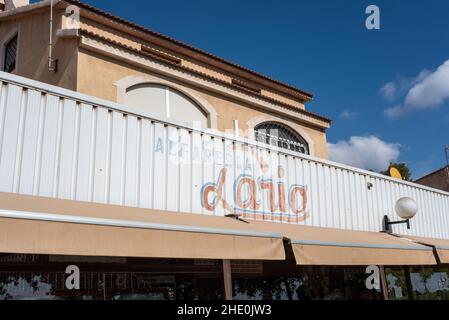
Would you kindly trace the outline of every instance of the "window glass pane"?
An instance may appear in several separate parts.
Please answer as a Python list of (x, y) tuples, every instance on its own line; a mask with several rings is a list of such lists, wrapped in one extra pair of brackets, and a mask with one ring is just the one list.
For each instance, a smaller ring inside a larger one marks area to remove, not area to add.
[(195, 274), (177, 274), (176, 279), (176, 300), (217, 300), (224, 299), (224, 285), (223, 276), (220, 272), (216, 274), (205, 274), (201, 275)]
[(390, 300), (406, 300), (409, 298), (408, 295), (406, 278), (404, 268), (385, 268), (385, 272), (388, 288), (388, 295)]
[[(158, 259), (144, 258), (59, 256), (4, 254), (0, 253), (0, 299), (15, 300), (21, 299), (48, 300), (155, 300), (175, 299), (194, 300), (200, 299), (215, 300), (224, 298), (224, 285), (222, 261), (206, 259)], [(367, 289), (365, 282), (367, 275), (364, 267), (298, 266), (294, 261), (275, 261), (233, 260), (231, 263), (234, 298), (249, 300), (299, 300), (382, 299), (379, 291)], [(79, 290), (68, 290), (65, 283), (68, 276), (65, 272), (67, 265), (75, 265), (79, 267)], [(396, 271), (388, 270), (388, 277), (401, 278), (404, 274), (400, 268)]]
[(137, 85), (139, 86), (134, 86), (128, 89), (125, 98), (125, 105), (130, 106), (143, 116), (152, 117), (159, 119), (167, 119), (166, 94), (166, 88), (162, 86), (146, 85)]
[(344, 299), (367, 300), (372, 300), (381, 299), (381, 295), (380, 290), (367, 290), (365, 282), (367, 276), (363, 267), (357, 267), (349, 268), (345, 267), (303, 266), (297, 266), (293, 263), (285, 262), (263, 262), (263, 266), (257, 274), (255, 267), (251, 272), (248, 272), (248, 268), (240, 274), (235, 267), (235, 262), (233, 262), (233, 281), (234, 299), (253, 300), (260, 300), (264, 299), (273, 300), (340, 300)]
[(345, 277), (345, 298), (351, 300), (380, 300), (382, 295), (380, 288), (378, 290), (374, 289), (367, 289), (366, 282), (368, 274), (365, 272), (367, 268), (363, 267), (347, 267), (344, 269)]
[(306, 142), (297, 132), (290, 128), (281, 124), (269, 122), (265, 122), (255, 127), (255, 134), (256, 140), (265, 143), (281, 148), (301, 153), (309, 154), (309, 150), (308, 146)]
[[(184, 299), (190, 300), (203, 299), (212, 300), (223, 299), (224, 289), (222, 260), (162, 259), (99, 257), (49, 256), (13, 255), (0, 253), (0, 263), (7, 271), (0, 270), (0, 300), (161, 300)], [(73, 264), (79, 267), (79, 290), (69, 290), (66, 286), (66, 280), (68, 276), (64, 271), (68, 264)], [(19, 267), (23, 271), (13, 271)]]
[(449, 300), (449, 269), (445, 269), (435, 270), (431, 268), (416, 268), (411, 270), (410, 274), (410, 278), (413, 292), (413, 298), (416, 300)]
[(207, 127), (207, 116), (192, 100), (173, 89), (164, 86), (148, 84), (143, 84), (128, 88), (125, 99), (125, 104), (135, 109), (140, 114), (151, 118), (152, 117), (163, 120), (172, 120), (189, 125), (198, 125), (202, 127)]
[(0, 300), (20, 300), (24, 299), (41, 300), (46, 300), (53, 299), (53, 287), (49, 280), (45, 275), (37, 273), (2, 273), (0, 275)]
[(344, 274), (342, 268), (320, 267), (305, 267), (303, 269), (304, 275), (303, 280), (297, 291), (298, 293), (298, 298), (304, 300), (339, 300), (344, 299)]
[(297, 291), (302, 283), (303, 279), (298, 277), (272, 277), (268, 278), (252, 277), (248, 277), (246, 278), (236, 278), (233, 283), (234, 287), (234, 299), (239, 300), (299, 300)]
[(177, 121), (192, 124), (196, 122), (202, 126), (200, 127), (207, 127), (207, 118), (200, 108), (195, 105), (194, 102), (175, 91), (169, 88), (170, 93), (169, 96), (169, 118)]

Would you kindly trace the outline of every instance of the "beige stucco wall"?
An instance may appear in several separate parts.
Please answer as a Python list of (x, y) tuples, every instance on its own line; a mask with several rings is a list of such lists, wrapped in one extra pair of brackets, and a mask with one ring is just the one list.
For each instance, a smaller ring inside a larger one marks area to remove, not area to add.
[[(108, 20), (94, 21), (100, 17), (93, 15), (89, 15), (86, 13), (90, 17), (82, 16), (81, 18), (80, 29), (86, 31), (94, 33), (97, 35), (124, 45), (140, 51), (143, 45), (173, 57), (179, 58), (182, 66), (195, 71), (225, 82), (232, 83), (232, 77), (224, 73), (211, 65), (207, 65), (196, 60), (187, 57), (183, 55), (176, 54), (170, 51), (161, 48), (151, 42), (152, 37), (144, 33), (134, 31), (135, 35), (131, 35), (132, 31), (128, 28), (122, 30), (114, 24), (114, 28), (105, 24)], [(293, 99), (262, 88), (261, 95), (301, 109), (305, 109), (304, 104), (296, 99)]]
[(195, 87), (137, 68), (121, 62), (114, 59), (105, 57), (93, 52), (88, 52), (81, 49), (78, 55), (78, 68), (77, 91), (112, 101), (117, 102), (117, 95), (118, 89), (115, 83), (127, 77), (140, 77), (144, 78), (151, 74), (151, 79), (158, 78), (162, 81), (171, 81), (191, 95), (197, 97), (199, 101), (204, 100), (215, 109), (217, 116), (217, 128), (221, 131), (233, 130), (234, 126), (234, 120), (238, 120), (240, 132), (245, 136), (250, 136), (251, 130), (255, 125), (254, 120), (260, 119), (260, 122), (268, 120), (275, 120), (289, 125), (301, 133), (307, 140), (311, 141), (311, 150), (313, 150), (313, 155), (323, 158), (328, 158), (326, 138), (325, 132), (319, 129), (308, 126), (293, 119), (282, 118), (277, 114), (259, 110), (252, 106), (205, 90), (199, 87)]
[(16, 30), (19, 32), (18, 45), (18, 59), (15, 74), (69, 89), (76, 90), (77, 52), (77, 39), (64, 39), (56, 37), (56, 32), (59, 27), (61, 19), (57, 18), (59, 13), (55, 12), (54, 29), (54, 58), (58, 60), (58, 72), (55, 73), (48, 70), (48, 54), (49, 32), (49, 12), (38, 12), (32, 14), (11, 18), (5, 21), (0, 21), (0, 42)]

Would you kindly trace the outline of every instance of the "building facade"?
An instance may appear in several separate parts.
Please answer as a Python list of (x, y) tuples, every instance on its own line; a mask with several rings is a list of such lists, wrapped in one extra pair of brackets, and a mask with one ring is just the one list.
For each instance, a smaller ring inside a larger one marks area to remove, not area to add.
[[(204, 127), (231, 132), (238, 130), (242, 136), (254, 137), (254, 130), (258, 125), (271, 123), (281, 125), (294, 132), (295, 144), (304, 145), (308, 153), (323, 158), (327, 158), (326, 131), (330, 125), (329, 119), (306, 110), (305, 104), (313, 98), (311, 94), (284, 84), (162, 35), (111, 15), (77, 1), (54, 1), (53, 23), (52, 58), (57, 64), (57, 72), (48, 72), (49, 30), (50, 11), (48, 0), (6, 11), (2, 15), (0, 38), (3, 46), (17, 34), (19, 50), (17, 65), (12, 73), (122, 104), (149, 116), (192, 123), (197, 122)], [(171, 104), (165, 99), (166, 89), (171, 97)], [(145, 103), (154, 100), (154, 105)]]
[(449, 192), (449, 166), (446, 166), (442, 168), (426, 175), (416, 180), (416, 183)]
[[(304, 108), (312, 95), (74, 0), (28, 3), (24, 1), (7, 1), (0, 15), (1, 66), (0, 105), (0, 297), (7, 299), (232, 299), (403, 299), (447, 299), (449, 251), (449, 193), (336, 163), (327, 160), (326, 133), (331, 121)], [(418, 214), (408, 223), (393, 226), (394, 235), (388, 234), (385, 222), (397, 220), (395, 205), (403, 197), (413, 198), (418, 207)], [(367, 266), (379, 271), (379, 284), (369, 288), (365, 285)], [(67, 277), (72, 273), (78, 277), (77, 285), (67, 286)]]

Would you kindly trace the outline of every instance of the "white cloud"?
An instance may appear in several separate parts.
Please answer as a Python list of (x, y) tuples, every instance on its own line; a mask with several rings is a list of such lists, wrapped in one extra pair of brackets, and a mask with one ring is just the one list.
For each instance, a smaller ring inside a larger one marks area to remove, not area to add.
[(384, 98), (390, 101), (394, 100), (395, 97), (397, 92), (397, 86), (396, 82), (392, 82), (394, 81), (386, 83), (379, 91), (384, 97)]
[(449, 98), (449, 60), (447, 60), (432, 73), (426, 76), (423, 80), (412, 87), (405, 98), (405, 104), (415, 108), (423, 108), (439, 106), (443, 104), (445, 100)]
[(400, 145), (397, 143), (392, 143), (386, 142), (373, 135), (368, 136), (351, 136), (349, 141), (340, 140), (336, 143), (328, 143), (329, 153), (331, 160), (364, 169), (379, 171), (386, 170), (391, 162), (395, 162), (399, 158), (400, 152)]
[(411, 79), (403, 80), (407, 78), (401, 78), (396, 82), (389, 82), (381, 88), (380, 92), (387, 100), (392, 101), (394, 100), (394, 96), (398, 94), (398, 87), (402, 88), (403, 91), (407, 87), (404, 102), (393, 107), (388, 108), (384, 110), (384, 114), (390, 118), (396, 118), (415, 110), (431, 108), (440, 106), (447, 100), (449, 99), (449, 60), (447, 60), (435, 70), (431, 72), (427, 70), (422, 70), (417, 77)]
[(410, 78), (401, 76), (397, 76), (395, 80), (387, 83), (378, 91), (386, 100), (391, 102), (397, 100), (403, 96), (415, 85), (420, 82), (431, 73), (431, 72), (426, 69), (424, 69), (415, 77)]
[(358, 112), (356, 111), (349, 110), (345, 110), (341, 112), (339, 116), (340, 119), (344, 119), (347, 120), (352, 119), (358, 116)]
[(407, 113), (408, 109), (406, 106), (401, 105), (397, 105), (397, 106), (392, 107), (384, 110), (384, 114), (390, 119), (397, 118)]

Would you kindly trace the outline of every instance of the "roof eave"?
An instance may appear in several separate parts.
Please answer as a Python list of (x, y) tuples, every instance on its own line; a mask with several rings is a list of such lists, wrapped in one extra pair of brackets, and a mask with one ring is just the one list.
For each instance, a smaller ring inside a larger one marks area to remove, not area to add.
[(303, 90), (299, 89), (246, 68), (202, 50), (189, 45), (182, 42), (129, 21), (77, 0), (61, 0), (61, 2), (65, 2), (69, 4), (73, 4), (97, 14), (116, 21), (134, 29), (151, 35), (163, 41), (157, 45), (166, 46), (170, 50), (179, 51), (184, 49), (181, 54), (186, 55), (190, 52), (190, 57), (196, 60), (200, 59), (202, 61), (230, 73), (233, 73), (237, 76), (245, 76), (250, 78), (250, 80), (292, 97), (304, 103), (310, 102), (313, 98), (313, 94)]

